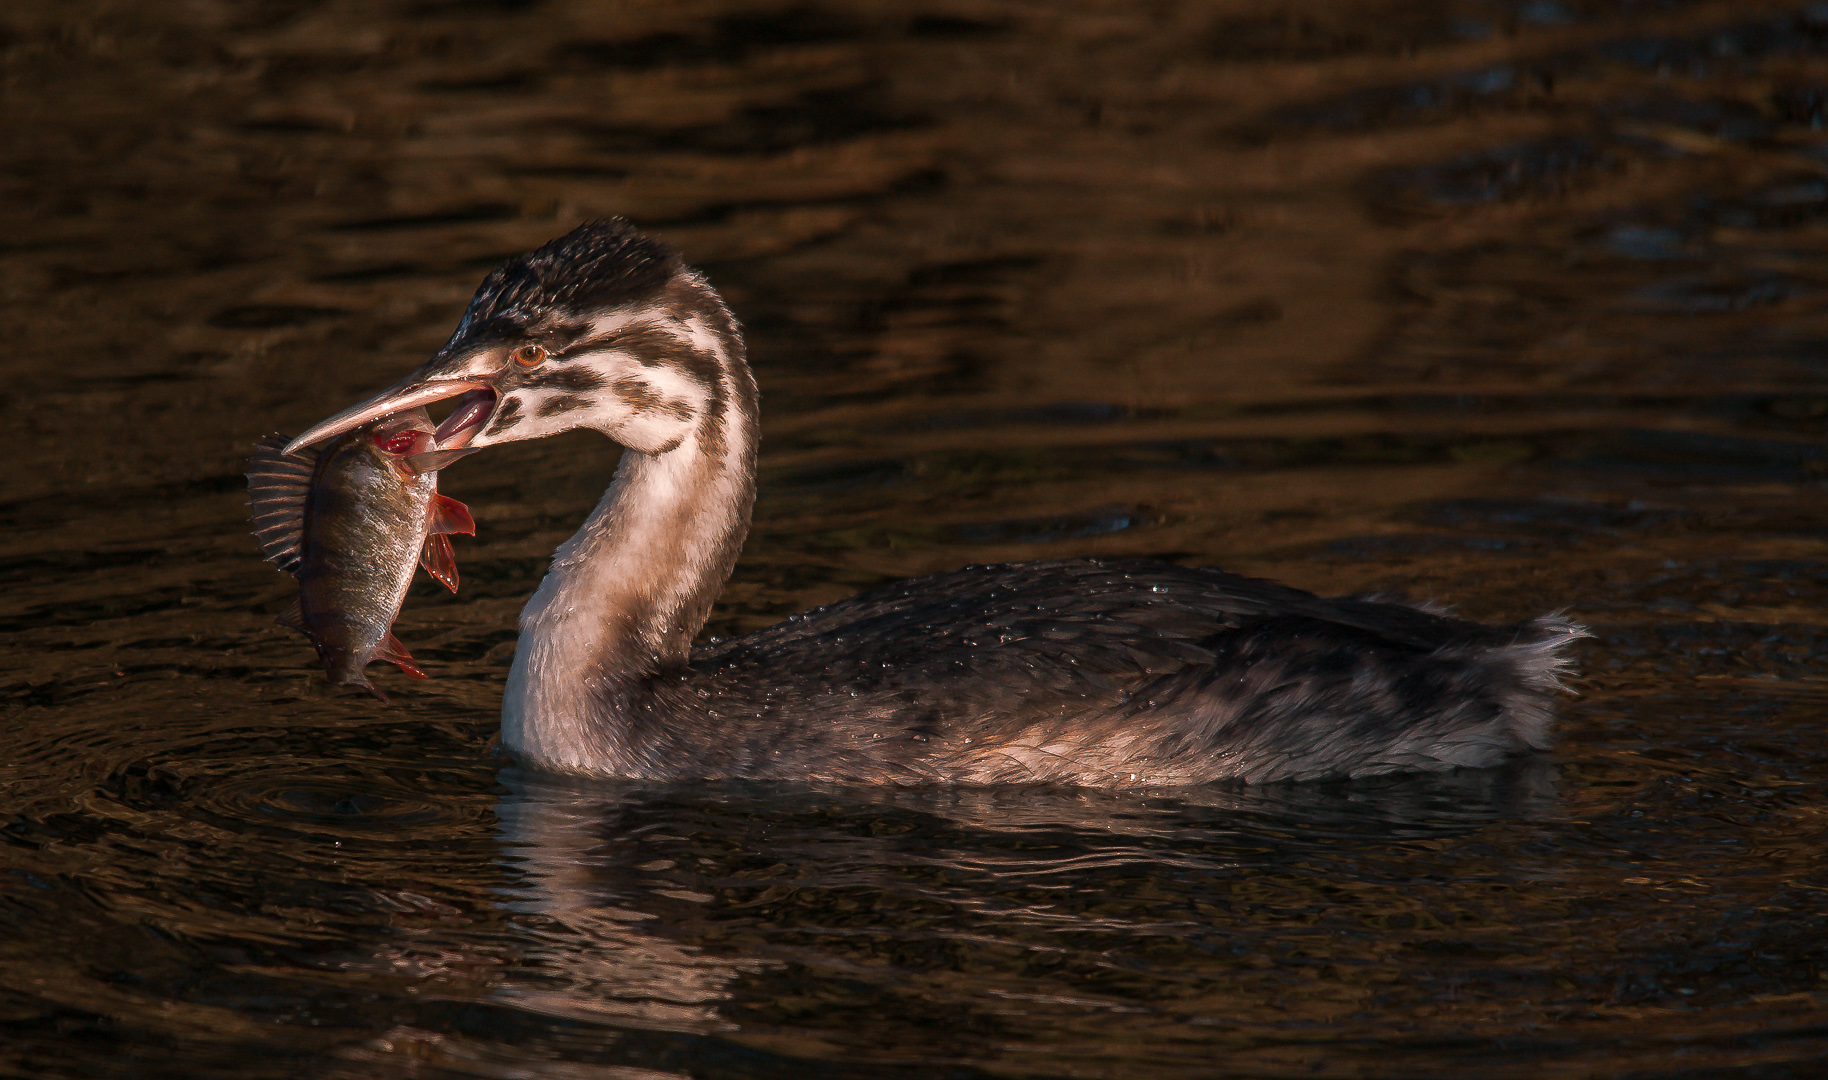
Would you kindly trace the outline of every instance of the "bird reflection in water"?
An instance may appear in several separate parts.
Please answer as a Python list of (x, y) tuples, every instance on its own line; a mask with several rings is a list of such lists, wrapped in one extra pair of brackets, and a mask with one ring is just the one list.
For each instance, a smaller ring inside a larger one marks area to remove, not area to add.
[[(1180, 932), (1250, 940), (1260, 930), (1319, 914), (1295, 907), (1183, 927), (1198, 906), (1238, 883), (1317, 874), (1320, 891), (1388, 872), (1400, 880), (1433, 843), (1501, 825), (1559, 817), (1554, 764), (1526, 758), (1504, 768), (1342, 783), (1194, 787), (1145, 793), (1053, 786), (911, 788), (766, 783), (656, 784), (569, 777), (509, 767), (496, 809), (502, 879), (495, 904), (507, 937), (469, 966), (489, 968), (484, 1000), (493, 1019), (457, 1034), (401, 1026), (351, 1051), (352, 1060), (481, 1068), (499, 1048), (502, 1063), (523, 1062), (529, 1027), (562, 1056), (638, 1063), (662, 1039), (671, 1058), (723, 1057), (776, 1033), (770, 1009), (829, 981), (855, 991), (954, 979), (971, 954), (1055, 953), (1063, 942), (1147, 941)], [(977, 1008), (1004, 1008), (994, 972), (932, 991), (966, 994)], [(1156, 891), (1148, 904), (1112, 907), (1107, 884), (1146, 877)], [(1059, 1001), (1097, 1000), (1100, 990), (1055, 979)], [(649, 1070), (628, 1077), (687, 1075)], [(631, 1038), (646, 1050), (616, 1050)]]

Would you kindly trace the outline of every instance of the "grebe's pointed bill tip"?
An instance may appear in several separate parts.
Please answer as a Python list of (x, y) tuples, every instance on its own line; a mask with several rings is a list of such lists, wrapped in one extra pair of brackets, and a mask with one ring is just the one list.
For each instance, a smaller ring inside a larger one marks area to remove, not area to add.
[(397, 412), (460, 396), (475, 390), (487, 388), (487, 383), (473, 379), (443, 379), (423, 380), (409, 379), (332, 416), (311, 427), (290, 442), (283, 452), (290, 454), (340, 435), (375, 420)]

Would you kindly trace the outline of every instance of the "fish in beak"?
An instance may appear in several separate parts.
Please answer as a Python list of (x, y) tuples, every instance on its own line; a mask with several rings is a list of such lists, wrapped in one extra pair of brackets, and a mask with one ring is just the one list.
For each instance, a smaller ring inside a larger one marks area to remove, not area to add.
[[(384, 417), (452, 398), (460, 398), (454, 411), (439, 425), (434, 437), (436, 453), (467, 449), (469, 442), (493, 412), (497, 396), (492, 380), (473, 376), (443, 377), (427, 370), (435, 366), (436, 360), (391, 387), (307, 429), (285, 447), (284, 452), (290, 455)], [(411, 463), (422, 471), (435, 471), (447, 462), (434, 463), (419, 455)], [(463, 454), (448, 455), (452, 461)]]
[(410, 407), (343, 433), (322, 452), (285, 453), (285, 436), (274, 435), (258, 442), (247, 471), (255, 534), (266, 557), (299, 580), (299, 596), (278, 621), (308, 635), (333, 684), (362, 686), (385, 702), (386, 696), (363, 673), (371, 660), (389, 660), (415, 679), (426, 677), (391, 630), (418, 565), (455, 593), (459, 579), (449, 533), (475, 534), (474, 520), (464, 505), (437, 493), (437, 473), (408, 464), (432, 444), (432, 424), (423, 407)]

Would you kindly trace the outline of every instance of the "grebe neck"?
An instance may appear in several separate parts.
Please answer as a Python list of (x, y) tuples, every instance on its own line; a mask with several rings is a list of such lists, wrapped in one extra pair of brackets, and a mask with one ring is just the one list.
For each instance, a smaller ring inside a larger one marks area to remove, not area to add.
[(556, 550), (549, 571), (520, 617), (520, 637), (503, 701), (503, 747), (521, 758), (566, 770), (605, 770), (642, 776), (644, 755), (654, 749), (632, 732), (628, 705), (647, 691), (654, 677), (687, 661), (693, 641), (730, 576), (747, 533), (753, 503), (757, 404), (754, 382), (740, 356), (719, 356), (715, 379), (702, 379), (708, 394), (690, 432), (672, 446), (655, 451), (626, 449), (611, 485), (579, 530)]

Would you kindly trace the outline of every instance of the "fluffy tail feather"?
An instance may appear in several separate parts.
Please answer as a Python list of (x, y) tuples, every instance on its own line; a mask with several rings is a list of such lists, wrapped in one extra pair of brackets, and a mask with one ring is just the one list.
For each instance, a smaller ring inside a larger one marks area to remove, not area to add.
[(1566, 680), (1573, 675), (1573, 660), (1567, 649), (1574, 641), (1594, 636), (1586, 628), (1558, 611), (1518, 625), (1516, 642), (1491, 649), (1492, 661), (1510, 668), (1512, 686), (1501, 693), (1501, 703), (1512, 734), (1531, 749), (1542, 750), (1551, 746), (1556, 694), (1568, 691)]

